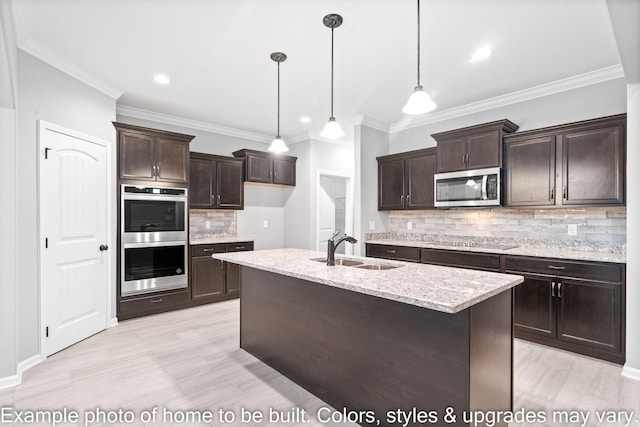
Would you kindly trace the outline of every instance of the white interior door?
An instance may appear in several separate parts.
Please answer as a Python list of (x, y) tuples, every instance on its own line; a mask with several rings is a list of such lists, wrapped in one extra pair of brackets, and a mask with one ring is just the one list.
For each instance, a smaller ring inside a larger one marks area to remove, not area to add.
[(100, 245), (108, 245), (108, 169), (107, 165), (108, 147), (99, 141), (40, 121), (39, 128), (40, 167), (40, 232), (43, 242), (41, 253), (41, 298), (44, 334), (43, 355), (48, 356), (106, 328), (107, 324), (107, 280), (110, 261), (109, 251)]

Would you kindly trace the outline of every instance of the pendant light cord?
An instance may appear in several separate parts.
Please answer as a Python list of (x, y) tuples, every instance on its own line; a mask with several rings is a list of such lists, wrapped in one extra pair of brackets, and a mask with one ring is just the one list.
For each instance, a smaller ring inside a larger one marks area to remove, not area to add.
[(417, 86), (420, 86), (420, 0), (417, 0)]
[(334, 29), (332, 26), (331, 31), (331, 118), (334, 118), (334, 112), (333, 108), (334, 102)]
[(279, 129), (280, 109), (280, 62), (277, 62), (277, 134), (276, 139), (280, 139)]

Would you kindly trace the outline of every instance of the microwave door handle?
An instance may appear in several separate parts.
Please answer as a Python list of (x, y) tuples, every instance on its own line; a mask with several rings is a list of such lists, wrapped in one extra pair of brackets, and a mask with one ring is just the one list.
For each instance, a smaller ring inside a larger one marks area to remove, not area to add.
[(487, 189), (488, 175), (486, 174), (482, 177), (481, 196), (482, 200), (487, 200)]

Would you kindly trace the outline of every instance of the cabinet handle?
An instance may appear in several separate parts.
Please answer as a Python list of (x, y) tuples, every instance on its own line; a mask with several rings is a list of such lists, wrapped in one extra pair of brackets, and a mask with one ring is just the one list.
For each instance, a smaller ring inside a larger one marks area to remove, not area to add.
[(220, 206), (220, 194), (218, 194), (217, 197), (217, 205)]
[(556, 282), (551, 282), (552, 284), (552, 297), (555, 297)]
[(467, 153), (466, 156), (466, 165), (468, 168), (469, 162), (469, 153)]
[(236, 246), (236, 247), (234, 248), (238, 250), (245, 249), (245, 246)]
[(562, 297), (562, 291), (561, 293), (562, 286), (562, 282), (558, 282), (557, 285), (557, 297), (560, 298)]
[(203, 252), (211, 252), (215, 249), (213, 248), (205, 248), (204, 247)]
[(396, 250), (386, 250), (387, 253), (395, 254), (396, 252)]
[(154, 164), (152, 167), (152, 177), (156, 177), (157, 176), (156, 173), (156, 167)]
[(220, 264), (220, 270), (223, 270), (224, 268), (224, 263), (225, 265), (224, 261), (221, 261)]
[(563, 186), (563, 199), (567, 200), (568, 196), (567, 186)]
[(406, 200), (407, 198), (407, 206), (410, 205), (411, 198), (411, 194), (408, 194)]
[(150, 303), (159, 303), (163, 301), (163, 299), (161, 298), (157, 298), (159, 299), (151, 300), (150, 299)]
[(548, 268), (554, 270), (564, 270), (567, 268), (564, 266), (560, 266), (548, 265)]
[(274, 170), (273, 173), (274, 179), (275, 179), (277, 175), (277, 171)]
[(160, 177), (160, 166), (156, 166), (156, 177)]
[(463, 163), (463, 164), (466, 168), (466, 154), (463, 154), (462, 158), (463, 160), (462, 159)]
[(550, 195), (549, 200), (553, 201), (555, 199), (554, 195), (555, 197), (555, 187), (551, 187), (550, 191)]
[(404, 195), (401, 195), (400, 198), (400, 202), (401, 206), (404, 206)]

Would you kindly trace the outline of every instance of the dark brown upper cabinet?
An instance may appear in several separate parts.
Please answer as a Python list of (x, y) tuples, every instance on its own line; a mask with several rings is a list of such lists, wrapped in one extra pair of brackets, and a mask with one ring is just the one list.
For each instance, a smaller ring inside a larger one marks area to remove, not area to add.
[(502, 143), (504, 135), (516, 131), (519, 127), (508, 119), (497, 121), (430, 135), (437, 141), (437, 173), (494, 167), (502, 167)]
[(296, 157), (279, 154), (274, 154), (255, 150), (244, 149), (233, 152), (234, 157), (245, 158), (245, 181), (250, 182), (281, 185), (292, 186), (296, 186)]
[(433, 179), (436, 169), (436, 148), (425, 149), (378, 157), (378, 210), (428, 209), (434, 207), (434, 184)]
[(626, 114), (522, 132), (505, 137), (505, 204), (512, 207), (525, 206), (621, 205), (625, 203), (625, 142)]
[(244, 187), (243, 183), (244, 163), (242, 159), (218, 156), (208, 154), (191, 152), (190, 157), (190, 178), (189, 182), (190, 208), (199, 209), (233, 209), (240, 210), (244, 208)]
[(148, 181), (165, 182), (181, 186), (188, 185), (189, 169), (189, 144), (193, 136), (113, 122), (117, 130), (118, 148), (118, 163), (119, 179), (127, 181)]

